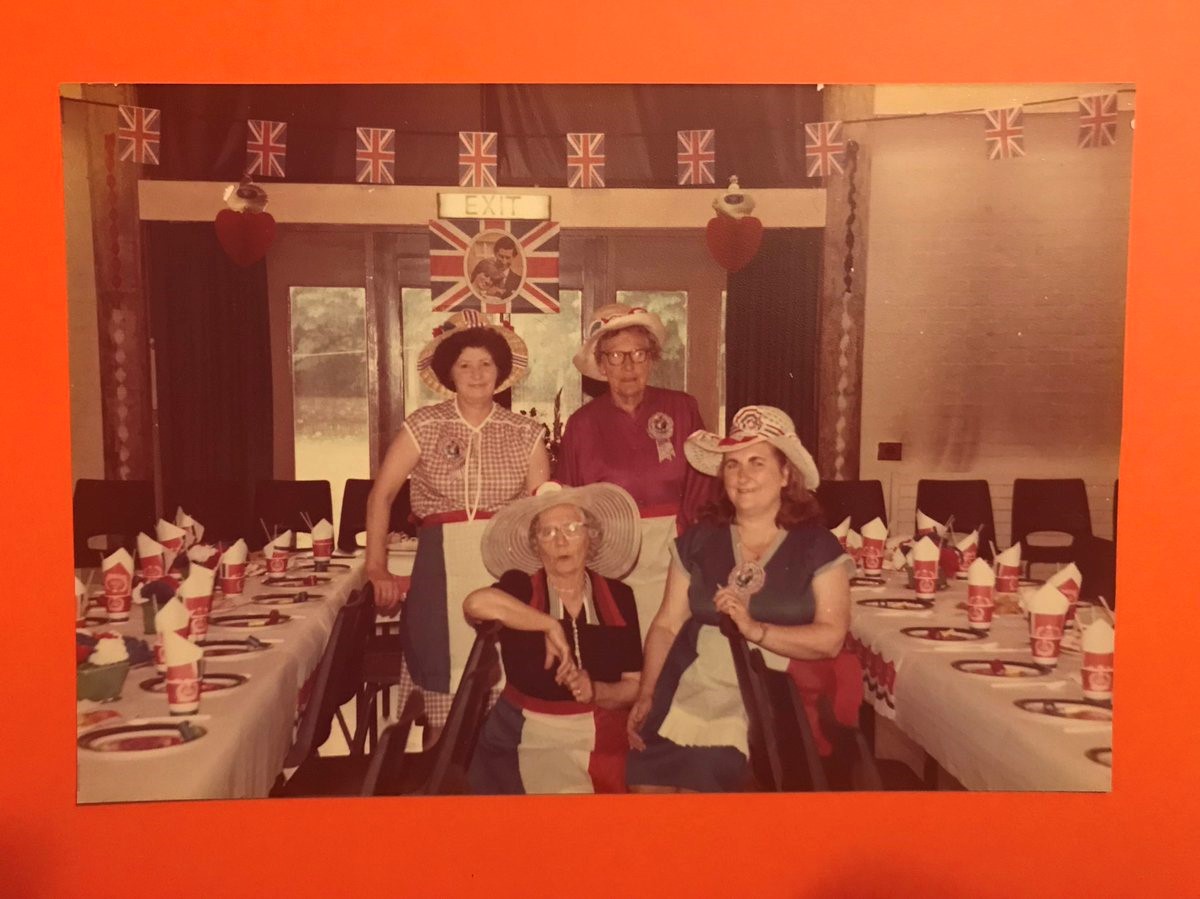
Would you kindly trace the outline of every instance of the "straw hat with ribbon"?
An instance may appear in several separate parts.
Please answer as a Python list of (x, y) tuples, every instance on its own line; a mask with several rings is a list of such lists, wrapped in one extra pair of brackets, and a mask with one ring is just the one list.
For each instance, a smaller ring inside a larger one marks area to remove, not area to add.
[(573, 359), (574, 366), (587, 377), (603, 381), (608, 380), (595, 359), (595, 349), (600, 339), (606, 334), (629, 327), (639, 325), (647, 328), (654, 337), (661, 349), (666, 341), (666, 328), (658, 315), (642, 307), (630, 307), (624, 304), (612, 303), (596, 309), (586, 330), (584, 343)]
[(590, 547), (587, 567), (605, 577), (616, 578), (627, 574), (637, 560), (641, 541), (641, 529), (638, 507), (629, 493), (619, 486), (607, 483), (597, 483), (581, 487), (565, 487), (550, 480), (539, 487), (535, 495), (513, 502), (499, 511), (488, 523), (482, 537), (482, 559), (489, 572), (498, 578), (508, 570), (517, 569), (531, 574), (544, 567), (540, 557), (530, 544), (529, 534), (532, 521), (544, 510), (561, 505), (572, 505), (586, 510), (599, 522), (603, 532), (600, 547)]
[(748, 406), (740, 409), (734, 417), (729, 435), (723, 438), (712, 432), (697, 430), (687, 438), (684, 448), (686, 457), (693, 467), (706, 474), (718, 475), (724, 454), (744, 448), (755, 443), (766, 442), (780, 450), (802, 475), (805, 488), (812, 491), (821, 483), (814, 459), (798, 438), (792, 419), (779, 408), (768, 406)]
[(496, 385), (494, 393), (500, 393), (522, 380), (528, 372), (528, 352), (526, 344), (507, 323), (495, 323), (487, 315), (475, 310), (464, 310), (454, 314), (442, 325), (434, 329), (432, 338), (420, 352), (417, 363), (419, 377), (431, 389), (444, 397), (453, 397), (455, 393), (440, 382), (432, 366), (433, 356), (438, 346), (449, 337), (476, 328), (489, 329), (502, 337), (509, 347), (512, 358), (512, 369), (508, 377)]

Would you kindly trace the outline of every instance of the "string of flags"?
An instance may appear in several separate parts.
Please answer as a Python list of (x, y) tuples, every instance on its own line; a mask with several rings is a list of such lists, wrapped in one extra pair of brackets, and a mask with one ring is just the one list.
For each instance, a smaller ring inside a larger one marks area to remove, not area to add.
[[(118, 119), (118, 158), (124, 162), (146, 165), (160, 165), (161, 112), (154, 108), (120, 105)], [(248, 176), (286, 178), (287, 123), (248, 119), (244, 169)], [(498, 132), (459, 131), (458, 186), (478, 188), (498, 187)], [(677, 183), (681, 186), (715, 185), (717, 143), (715, 129), (691, 129), (677, 131)], [(575, 132), (567, 134), (564, 147), (568, 187), (579, 189), (605, 188), (605, 133)], [(395, 184), (395, 129), (360, 127), (356, 129), (356, 181), (360, 183)], [(843, 120), (804, 124), (805, 167), (807, 176), (826, 178), (844, 171), (846, 148)], [(1112, 147), (1117, 141), (1118, 106), (1116, 91), (1078, 97), (1078, 148), (1083, 149)], [(982, 110), (985, 149), (989, 161), (1025, 157), (1024, 110), (1022, 106)]]

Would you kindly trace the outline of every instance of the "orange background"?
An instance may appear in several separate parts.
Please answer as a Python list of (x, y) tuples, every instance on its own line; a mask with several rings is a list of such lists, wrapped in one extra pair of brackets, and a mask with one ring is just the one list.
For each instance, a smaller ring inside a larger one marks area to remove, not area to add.
[[(1194, 620), (1197, 589), (1171, 583), (1171, 551), (1195, 551), (1171, 538), (1172, 528), (1194, 519), (1197, 484), (1200, 307), (1193, 278), (1198, 255), (1195, 70), (1183, 57), (1200, 28), (1192, 0), (963, 2), (764, 3), (658, 3), (612, 0), (592, 8), (567, 3), (411, 4), (402, 2), (221, 4), (180, 16), (175, 3), (115, 2), (103, 4), (30, 3), (10, 12), (4, 39), (6, 218), (2, 357), (6, 366), (0, 470), (6, 471), (0, 541), (35, 579), (7, 589), (0, 738), (0, 892), (14, 896), (150, 894), (341, 894), (353, 889), (584, 896), (615, 882), (620, 894), (893, 895), (1196, 895), (1198, 881), (1190, 866), (1197, 835), (1197, 691), (1163, 689), (1196, 676), (1173, 636)], [(1137, 90), (1126, 353), (1121, 506), (1121, 626), (1114, 793), (1109, 796), (972, 794), (471, 800), (340, 800), (179, 803), (76, 809), (69, 642), (70, 483), (64, 239), (57, 84), (81, 81), (408, 81), (1136, 82)]]

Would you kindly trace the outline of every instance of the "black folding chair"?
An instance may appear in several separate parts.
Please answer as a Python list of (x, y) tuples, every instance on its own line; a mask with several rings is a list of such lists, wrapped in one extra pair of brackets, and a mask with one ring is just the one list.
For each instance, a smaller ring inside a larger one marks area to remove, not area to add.
[[(366, 529), (366, 515), (367, 499), (374, 482), (368, 479), (346, 479), (338, 528), (338, 549), (345, 553), (353, 553), (357, 548), (356, 535)], [(389, 530), (415, 536), (416, 527), (412, 517), (410, 481), (406, 481), (393, 502), (389, 522)]]
[[(154, 489), (151, 481), (137, 480), (106, 480), (80, 479), (76, 482), (73, 494), (73, 523), (75, 567), (98, 567), (101, 553), (110, 552), (122, 546), (133, 551), (139, 531), (153, 534), (157, 516), (155, 510)], [(105, 537), (104, 546), (97, 548), (89, 546), (89, 540), (96, 537)]]
[(833, 528), (849, 515), (851, 529), (860, 530), (867, 523), (878, 516), (887, 525), (887, 516), (882, 483), (878, 480), (846, 480), (842, 481), (824, 480), (817, 489), (816, 496), (824, 512), (827, 527)]
[(261, 548), (267, 541), (267, 536), (263, 531), (263, 525), (271, 535), (289, 530), (296, 532), (309, 532), (308, 520), (314, 524), (323, 518), (332, 522), (333, 518), (330, 483), (326, 480), (264, 480), (258, 482), (255, 489), (252, 514), (254, 530), (244, 536), (252, 549)]
[(945, 522), (953, 515), (955, 532), (962, 534), (979, 528), (979, 555), (987, 559), (992, 559), (991, 541), (998, 541), (995, 529), (993, 510), (988, 482), (984, 480), (933, 480), (923, 479), (918, 482), (916, 503), (917, 509), (937, 521)]
[[(1038, 563), (1065, 563), (1073, 561), (1080, 544), (1092, 536), (1091, 518), (1085, 482), (1081, 479), (1015, 479), (1013, 487), (1012, 516), (1012, 543), (1022, 542), (1022, 560), (1027, 565)], [(1060, 546), (1045, 546), (1028, 543), (1029, 534), (1037, 531), (1055, 531), (1069, 534), (1073, 542)]]
[(166, 485), (164, 516), (172, 519), (176, 509), (180, 507), (204, 526), (203, 542), (212, 543), (219, 541), (231, 542), (261, 530), (257, 522), (249, 522), (248, 491), (245, 486), (235, 481), (221, 480), (188, 480)]
[(403, 767), (403, 760), (412, 727), (424, 717), (424, 708), (422, 696), (417, 690), (410, 694), (397, 722), (387, 727), (382, 734), (375, 749), (369, 757), (360, 792), (364, 796), (380, 795), (382, 791), (381, 779), (384, 771), (393, 771)]
[(756, 650), (752, 651), (732, 620), (726, 615), (721, 615), (720, 629), (730, 643), (736, 673), (748, 720), (748, 737), (751, 771), (760, 790), (766, 792), (781, 792), (784, 788), (784, 771), (770, 695), (766, 680), (766, 670), (761, 653)]

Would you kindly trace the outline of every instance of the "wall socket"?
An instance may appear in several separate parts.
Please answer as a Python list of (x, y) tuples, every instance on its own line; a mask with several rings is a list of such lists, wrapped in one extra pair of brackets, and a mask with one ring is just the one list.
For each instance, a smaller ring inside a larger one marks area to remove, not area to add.
[(878, 445), (878, 452), (877, 459), (880, 461), (901, 461), (902, 457), (902, 444), (899, 442), (880, 442)]

